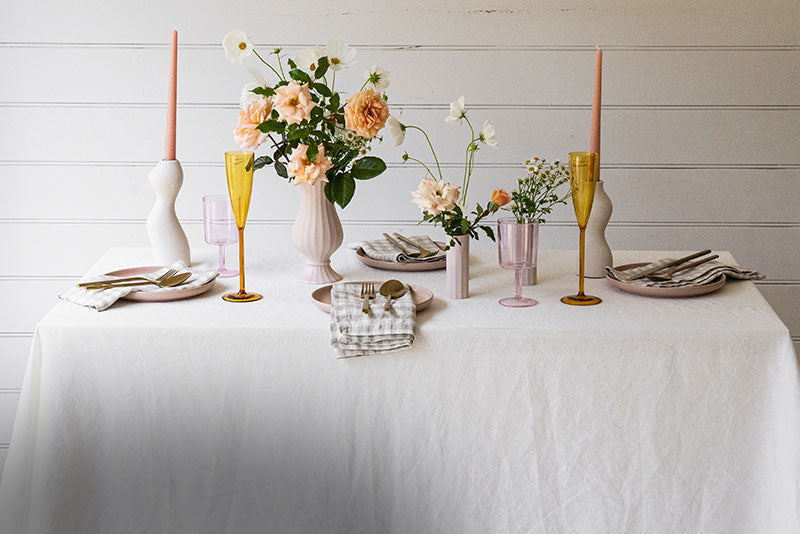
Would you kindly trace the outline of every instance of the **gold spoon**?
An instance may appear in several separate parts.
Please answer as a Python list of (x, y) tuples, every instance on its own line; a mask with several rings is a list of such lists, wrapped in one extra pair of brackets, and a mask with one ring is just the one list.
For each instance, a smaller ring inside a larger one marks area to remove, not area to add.
[(153, 284), (163, 288), (176, 286), (186, 281), (192, 274), (191, 272), (187, 272), (174, 275), (158, 282), (154, 281), (145, 281), (119, 284), (107, 283), (99, 283), (84, 287), (89, 290), (94, 290), (121, 287), (128, 287), (149, 284)]
[(384, 306), (384, 310), (388, 310), (390, 308), (392, 299), (402, 297), (407, 292), (406, 286), (398, 280), (392, 279), (383, 283), (379, 289), (379, 293), (387, 298), (386, 302)]
[(681, 271), (690, 269), (709, 261), (720, 257), (716, 254), (711, 256), (691, 263), (679, 265), (662, 275), (658, 275), (654, 273), (647, 275), (647, 278), (653, 281), (668, 281), (672, 280), (672, 275)]

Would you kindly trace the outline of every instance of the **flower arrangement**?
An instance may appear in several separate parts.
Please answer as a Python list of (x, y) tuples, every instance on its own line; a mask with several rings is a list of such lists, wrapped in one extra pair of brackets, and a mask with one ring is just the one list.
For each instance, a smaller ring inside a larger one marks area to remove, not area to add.
[(527, 175), (517, 180), (517, 187), (511, 194), (511, 206), (505, 209), (513, 213), (519, 222), (532, 221), (545, 223), (545, 216), (550, 214), (554, 206), (558, 204), (565, 204), (571, 193), (570, 188), (562, 197), (557, 191), (561, 186), (569, 181), (569, 170), (557, 160), (553, 162), (548, 162), (543, 158), (534, 157), (526, 161)]
[(390, 114), (387, 102), (388, 72), (380, 67), (373, 67), (365, 73), (365, 80), (360, 89), (346, 100), (335, 88), (337, 72), (353, 65), (357, 51), (340, 41), (329, 41), (325, 47), (319, 46), (302, 50), (293, 59), (284, 57), (280, 48), (274, 49), (267, 57), (275, 56), (272, 62), (265, 59), (255, 48), (246, 34), (236, 29), (222, 39), (226, 55), (233, 64), (241, 64), (244, 59), (253, 54), (268, 68), (277, 81), (271, 83), (256, 69), (249, 69), (255, 81), (246, 84), (241, 93), (239, 119), (234, 131), (234, 139), (244, 149), (255, 151), (269, 142), (271, 154), (255, 158), (256, 170), (271, 164), (278, 175), (297, 185), (325, 183), (324, 191), (328, 200), (344, 208), (354, 196), (357, 180), (367, 180), (380, 175), (387, 167), (380, 158), (367, 155)]
[(436, 166), (436, 173), (419, 159), (410, 156), (407, 152), (403, 154), (403, 161), (414, 161), (423, 167), (427, 173), (416, 190), (412, 192), (412, 201), (417, 204), (422, 211), (423, 221), (439, 225), (451, 239), (446, 247), (448, 249), (458, 243), (456, 237), (467, 235), (478, 240), (478, 230), (483, 231), (490, 239), (495, 240), (493, 229), (482, 221), (496, 212), (501, 206), (511, 200), (505, 192), (495, 191), (490, 201), (484, 207), (477, 203), (475, 209), (468, 213), (467, 196), (474, 167), (475, 156), (482, 144), (496, 149), (500, 146), (495, 138), (495, 129), (487, 119), (477, 134), (467, 115), (464, 96), (458, 99), (450, 104), (450, 112), (444, 121), (449, 124), (465, 122), (470, 131), (470, 138), (466, 146), (464, 173), (462, 185), (458, 186), (444, 180), (437, 154), (427, 133), (424, 129), (416, 125), (400, 123), (395, 117), (389, 117), (388, 124), (398, 146), (403, 143), (407, 130), (417, 130), (425, 137)]

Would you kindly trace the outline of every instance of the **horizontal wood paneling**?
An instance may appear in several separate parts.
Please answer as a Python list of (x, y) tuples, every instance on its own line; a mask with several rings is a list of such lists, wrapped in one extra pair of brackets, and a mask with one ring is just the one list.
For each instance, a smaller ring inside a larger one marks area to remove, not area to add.
[[(31, 335), (19, 335), (9, 336), (0, 332), (0, 390), (15, 389), (21, 386), (28, 359), (31, 344), (33, 339)], [(53, 303), (51, 295), (45, 293), (42, 297), (42, 306), (33, 305), (33, 309), (47, 309), (48, 303), (51, 307)], [(3, 319), (0, 324), (3, 331), (11, 324), (7, 321), (6, 314), (0, 311), (0, 315)]]
[(697, 2), (693, 0), (678, 0), (667, 2), (620, 0), (600, 4), (592, 0), (571, 0), (560, 2), (532, 2), (528, 0), (415, 0), (367, 4), (358, 0), (340, 0), (336, 2), (307, 1), (299, 11), (295, 4), (272, 2), (241, 2), (234, 7), (227, 3), (199, 3), (186, 0), (144, 4), (87, 0), (78, 4), (49, 0), (35, 3), (16, 3), (5, 7), (2, 40), (13, 42), (45, 41), (52, 42), (167, 42), (170, 30), (177, 25), (185, 43), (218, 43), (229, 29), (240, 27), (250, 33), (257, 42), (282, 43), (314, 43), (332, 38), (344, 38), (353, 43), (394, 43), (412, 46), (424, 43), (467, 45), (476, 43), (502, 45), (588, 45), (613, 43), (619, 45), (743, 45), (798, 44), (797, 4), (792, 0), (768, 0), (760, 2)]
[[(662, 111), (610, 110), (603, 115), (603, 163), (654, 163), (797, 164), (796, 139), (800, 138), (800, 110), (780, 113), (765, 111)], [(164, 111), (159, 109), (57, 108), (0, 108), (0, 124), (16, 126), (0, 146), (0, 161), (157, 161), (163, 153), (163, 135)], [(483, 148), (477, 159), (484, 163), (514, 163), (524, 159), (533, 151), (541, 151), (565, 158), (570, 151), (588, 147), (590, 110), (565, 110), (496, 109), (473, 113), (474, 124), (479, 128), (484, 119), (492, 119), (502, 150)], [(236, 110), (187, 108), (179, 113), (180, 126), (177, 143), (179, 160), (218, 162), (225, 151), (235, 147), (231, 133), (236, 121)], [(462, 161), (470, 131), (445, 124), (446, 110), (414, 110), (401, 114), (402, 119), (426, 126), (437, 147), (440, 161), (458, 163)], [(423, 137), (410, 131), (403, 146), (398, 148), (388, 139), (374, 148), (374, 153), (391, 161), (399, 162), (404, 150), (424, 160), (431, 159)], [(51, 138), (53, 129), (58, 132), (57, 139)]]
[[(800, 214), (793, 199), (800, 198), (800, 168), (779, 170), (728, 169), (605, 169), (602, 173), (606, 188), (614, 204), (613, 221), (640, 222), (679, 221), (684, 222), (771, 223), (800, 223)], [(150, 168), (143, 166), (73, 166), (38, 165), (34, 166), (0, 166), (0, 183), (15, 195), (0, 195), (0, 221), (11, 219), (88, 219), (97, 220), (144, 219), (154, 205), (154, 194), (146, 178)], [(388, 169), (384, 175), (372, 181), (358, 183), (358, 193), (351, 204), (339, 214), (346, 220), (414, 220), (420, 213), (409, 197), (424, 173), (420, 167), (409, 164)], [(275, 175), (272, 169), (257, 171), (250, 220), (291, 220), (296, 216), (299, 197), (297, 189)], [(224, 166), (201, 167), (184, 165), (184, 183), (177, 201), (177, 212), (182, 219), (202, 219), (201, 198), (207, 194), (227, 192)], [(469, 198), (483, 203), (494, 188), (513, 189), (516, 178), (524, 174), (523, 167), (483, 167), (476, 169)], [(567, 221), (574, 217), (571, 206), (559, 206), (550, 220)], [(37, 198), (35, 203), (21, 203), (20, 198)], [(392, 198), (392, 202), (376, 202), (375, 198)], [(103, 191), (98, 196), (86, 191)]]
[[(390, 71), (390, 99), (394, 103), (423, 105), (446, 104), (463, 93), (470, 104), (551, 106), (591, 104), (594, 55), (590, 50), (486, 50), (375, 49), (359, 49), (357, 66), (339, 74), (337, 85), (352, 92), (361, 85), (363, 71), (373, 65), (382, 65)], [(800, 82), (800, 49), (793, 52), (732, 51), (722, 54), (712, 49), (690, 52), (626, 50), (609, 51), (604, 54), (604, 106), (608, 109), (618, 106), (800, 105), (800, 98), (791, 81)], [(4, 102), (66, 102), (162, 104), (166, 101), (167, 49), (157, 48), (0, 48), (0, 64), (5, 65), (6, 74), (0, 82), (0, 93)], [(220, 46), (212, 48), (181, 48), (179, 68), (180, 104), (236, 104), (241, 87), (251, 79), (246, 68), (228, 63)], [(431, 73), (432, 78), (446, 73), (447, 83), (420, 83), (420, 72)], [(514, 83), (503, 83), (510, 69), (515, 70)], [(777, 71), (790, 83), (773, 83)], [(259, 68), (260, 62), (253, 56), (246, 64)], [(53, 80), (67, 81), (59, 83), (57, 94), (53, 89)], [(717, 83), (721, 80), (735, 80), (735, 83)], [(261, 65), (268, 81), (270, 72)], [(291, 57), (297, 49), (285, 50)]]
[(13, 429), (13, 424), (19, 399), (19, 393), (15, 392), (14, 393), (0, 392), (0, 444), (6, 444), (10, 443), (11, 436)]

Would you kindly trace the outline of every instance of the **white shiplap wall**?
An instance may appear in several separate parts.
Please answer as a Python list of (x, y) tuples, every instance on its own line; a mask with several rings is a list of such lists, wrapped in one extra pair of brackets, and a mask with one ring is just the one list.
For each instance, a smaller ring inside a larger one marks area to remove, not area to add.
[[(180, 29), (178, 154), (187, 176), (177, 207), (193, 246), (202, 246), (200, 196), (225, 190), (221, 153), (230, 147), (238, 93), (248, 78), (246, 69), (228, 64), (218, 44), (227, 30), (241, 26), (266, 50), (280, 44), (290, 51), (331, 38), (344, 38), (359, 48), (359, 66), (348, 74), (352, 88), (364, 68), (377, 63), (391, 70), (390, 104), (405, 120), (429, 126), (450, 171), (457, 172), (463, 132), (447, 129), (442, 121), (449, 101), (464, 93), (477, 119), (492, 118), (503, 150), (481, 151), (473, 199), (499, 186), (511, 187), (521, 161), (534, 154), (554, 159), (587, 145), (595, 45), (604, 47), (603, 178), (616, 207), (608, 239), (618, 249), (725, 249), (770, 277), (758, 285), (800, 342), (800, 214), (796, 206), (800, 195), (800, 18), (796, 1), (551, 1), (360, 1), (275, 3), (246, 0), (235, 3), (85, 1), (79, 4), (45, 0), (36, 3), (8, 2), (0, 26), (0, 238), (4, 252), (0, 272), (0, 463), (5, 455), (32, 332), (61, 289), (72, 283), (111, 245), (146, 245), (145, 219), (154, 199), (145, 177), (162, 151), (169, 31)], [(342, 215), (348, 240), (373, 234), (380, 228), (414, 225), (418, 214), (409, 201), (374, 209), (372, 198), (407, 198), (421, 173), (400, 163), (401, 150), (388, 144), (377, 149), (391, 169), (377, 181), (359, 184), (358, 196)], [(297, 193), (263, 170), (257, 183), (248, 228), (250, 244), (287, 232), (296, 211)], [(543, 247), (575, 248), (574, 224), (568, 207), (558, 211), (542, 233)], [(420, 141), (409, 136), (405, 150), (424, 155)]]

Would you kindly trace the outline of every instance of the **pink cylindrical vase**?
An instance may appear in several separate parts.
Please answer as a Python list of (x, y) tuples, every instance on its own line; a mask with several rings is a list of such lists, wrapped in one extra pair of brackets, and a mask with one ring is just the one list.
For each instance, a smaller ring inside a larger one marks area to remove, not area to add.
[(454, 238), (458, 243), (450, 247), (446, 253), (446, 274), (447, 296), (451, 299), (463, 299), (469, 297), (469, 255), (470, 235), (454, 236)]
[(335, 208), (324, 194), (325, 183), (317, 182), (314, 186), (304, 182), (298, 186), (301, 190), (301, 198), (299, 210), (293, 229), (292, 236), (295, 246), (306, 258), (305, 265), (297, 276), (302, 282), (317, 284), (331, 283), (342, 279), (342, 276), (333, 269), (330, 264), (330, 256), (341, 246), (343, 239), (343, 233), (341, 224)]

